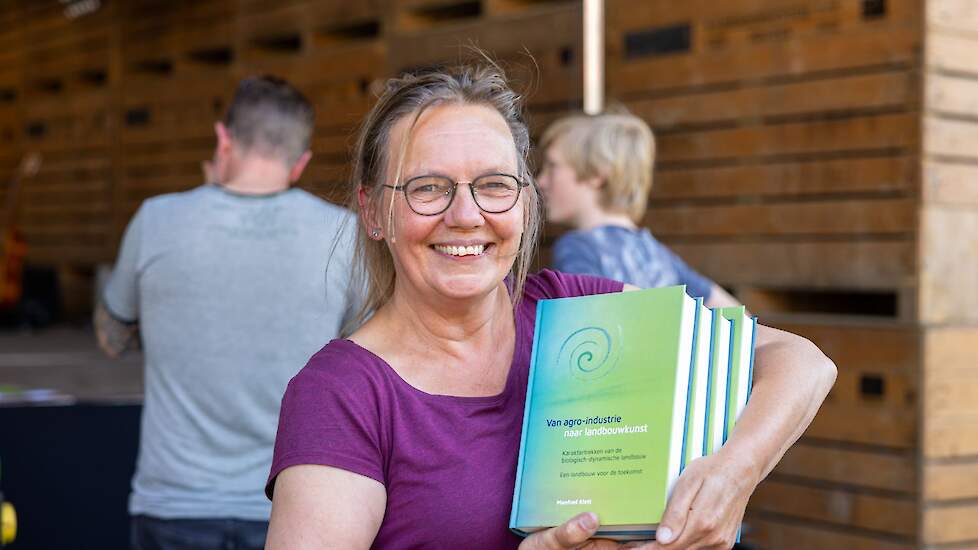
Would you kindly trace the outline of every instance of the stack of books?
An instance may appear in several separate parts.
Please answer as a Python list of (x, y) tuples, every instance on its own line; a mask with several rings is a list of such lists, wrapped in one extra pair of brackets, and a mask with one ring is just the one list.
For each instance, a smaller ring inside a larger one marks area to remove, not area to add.
[(602, 524), (596, 536), (626, 541), (652, 539), (676, 480), (691, 461), (717, 451), (731, 434), (750, 394), (757, 319), (747, 316), (744, 307), (712, 309), (686, 294), (684, 285), (646, 290), (541, 301), (538, 305), (510, 529), (522, 535), (561, 524), (580, 512), (597, 512)]

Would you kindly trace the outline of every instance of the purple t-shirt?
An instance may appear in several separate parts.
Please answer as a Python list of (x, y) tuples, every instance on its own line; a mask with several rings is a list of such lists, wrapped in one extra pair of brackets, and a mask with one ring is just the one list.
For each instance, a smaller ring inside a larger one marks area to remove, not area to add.
[(515, 352), (503, 392), (490, 397), (463, 397), (428, 394), (409, 385), (385, 361), (349, 340), (331, 340), (291, 381), (283, 398), (271, 472), (265, 492), (271, 497), (276, 476), (287, 467), (305, 464), (329, 465), (372, 478), (385, 485), (387, 496), (385, 515), (372, 547), (377, 548), (516, 548), (522, 539), (508, 531), (537, 304), (538, 300), (622, 291), (622, 283), (596, 277), (566, 274), (546, 270), (528, 277), (517, 312)]

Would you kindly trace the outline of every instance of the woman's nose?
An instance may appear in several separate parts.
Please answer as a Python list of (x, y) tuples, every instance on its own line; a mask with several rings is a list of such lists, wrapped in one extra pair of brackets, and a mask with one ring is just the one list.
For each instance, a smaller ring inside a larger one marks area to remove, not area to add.
[(446, 222), (450, 225), (466, 227), (471, 227), (481, 225), (484, 221), (483, 213), (473, 197), (469, 183), (460, 183), (456, 189), (455, 196), (446, 213)]

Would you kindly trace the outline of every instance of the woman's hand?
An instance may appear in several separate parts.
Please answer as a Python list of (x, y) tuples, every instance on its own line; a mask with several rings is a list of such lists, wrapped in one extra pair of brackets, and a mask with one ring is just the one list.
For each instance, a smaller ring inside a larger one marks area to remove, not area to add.
[(737, 460), (723, 449), (716, 454), (697, 459), (690, 463), (677, 481), (656, 534), (658, 539), (654, 542), (621, 544), (607, 540), (588, 540), (598, 529), (598, 518), (592, 513), (580, 514), (557, 527), (532, 534), (520, 546), (520, 550), (559, 550), (570, 549), (607, 550), (623, 548), (644, 550), (729, 549), (734, 545), (748, 501), (757, 483), (757, 474), (750, 465)]
[(657, 533), (657, 540), (639, 547), (648, 550), (671, 549), (729, 549), (734, 545), (748, 501), (757, 484), (757, 478), (751, 467), (740, 464), (722, 450), (717, 454), (696, 459), (688, 465), (676, 483)]
[(594, 513), (588, 512), (577, 515), (559, 526), (534, 533), (525, 539), (519, 546), (519, 550), (607, 550), (618, 549), (621, 545), (615, 542), (603, 539), (589, 540), (596, 532), (599, 526), (599, 519)]

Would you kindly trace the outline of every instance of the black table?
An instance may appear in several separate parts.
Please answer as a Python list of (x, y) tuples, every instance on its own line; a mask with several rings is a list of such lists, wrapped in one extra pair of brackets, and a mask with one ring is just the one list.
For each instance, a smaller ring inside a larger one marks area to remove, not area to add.
[(33, 405), (0, 407), (0, 483), (6, 500), (12, 503), (17, 510), (18, 532), (10, 550), (99, 548), (124, 550), (129, 546), (127, 501), (137, 453), (141, 405), (134, 402), (90, 402), (70, 405)]

